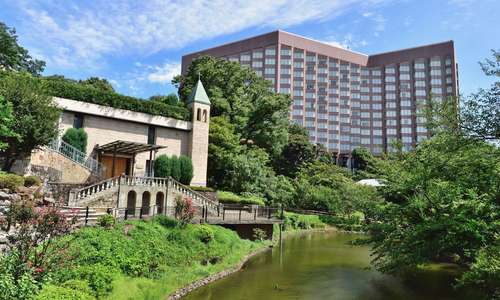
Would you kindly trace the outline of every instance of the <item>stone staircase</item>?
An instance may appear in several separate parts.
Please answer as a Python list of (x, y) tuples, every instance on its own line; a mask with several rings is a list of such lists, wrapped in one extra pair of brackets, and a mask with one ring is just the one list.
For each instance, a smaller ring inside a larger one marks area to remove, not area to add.
[(95, 208), (88, 207), (61, 207), (60, 212), (72, 218), (75, 217), (78, 219), (75, 225), (77, 227), (89, 225), (95, 225), (99, 219), (101, 217), (108, 214), (105, 210), (99, 210)]
[(68, 205), (70, 207), (78, 207), (95, 206), (119, 208), (117, 205), (119, 195), (129, 190), (139, 189), (142, 191), (149, 191), (152, 195), (159, 191), (163, 192), (166, 191), (167, 203), (173, 204), (176, 195), (180, 195), (191, 198), (194, 206), (204, 207), (208, 214), (217, 215), (220, 208), (218, 203), (184, 185), (170, 177), (166, 178), (144, 177), (121, 175), (79, 189), (71, 190)]
[(70, 159), (74, 162), (87, 169), (96, 177), (101, 178), (105, 172), (105, 166), (94, 159), (90, 157), (87, 157), (86, 153), (83, 152), (69, 144), (65, 142), (61, 138), (54, 140), (48, 145), (45, 147), (49, 150), (54, 151)]

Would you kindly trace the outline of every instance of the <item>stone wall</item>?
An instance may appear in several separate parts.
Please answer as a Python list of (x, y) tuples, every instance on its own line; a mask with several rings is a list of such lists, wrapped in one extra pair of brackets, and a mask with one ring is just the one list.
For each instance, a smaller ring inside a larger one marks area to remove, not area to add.
[(29, 174), (37, 175), (45, 181), (65, 183), (87, 183), (92, 178), (90, 170), (54, 151), (46, 149), (40, 149), (33, 152), (31, 156), (29, 171)]

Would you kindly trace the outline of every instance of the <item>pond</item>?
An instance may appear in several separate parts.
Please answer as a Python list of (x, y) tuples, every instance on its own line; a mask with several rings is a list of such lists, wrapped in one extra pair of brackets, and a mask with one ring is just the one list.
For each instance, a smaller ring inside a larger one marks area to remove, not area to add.
[(463, 292), (458, 293), (451, 288), (450, 284), (453, 280), (451, 272), (443, 269), (421, 272), (405, 280), (382, 274), (370, 268), (369, 248), (365, 246), (352, 246), (350, 242), (361, 237), (360, 235), (331, 232), (313, 232), (289, 237), (284, 240), (282, 248), (278, 247), (252, 258), (241, 271), (194, 291), (182, 299), (189, 300), (267, 300), (318, 299), (322, 300), (333, 299), (408, 300), (455, 300), (478, 299)]

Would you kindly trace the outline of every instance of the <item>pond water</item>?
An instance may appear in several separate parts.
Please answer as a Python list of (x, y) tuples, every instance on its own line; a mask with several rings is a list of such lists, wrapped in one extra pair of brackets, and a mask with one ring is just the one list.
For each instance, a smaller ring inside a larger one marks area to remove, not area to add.
[(278, 247), (252, 258), (241, 271), (194, 291), (182, 299), (189, 300), (255, 300), (336, 299), (359, 300), (363, 299), (378, 300), (455, 300), (478, 299), (466, 293), (455, 291), (449, 286), (453, 279), (450, 272), (445, 270), (423, 272), (416, 274), (410, 279), (403, 280), (390, 276), (384, 275), (370, 268), (369, 248), (365, 246), (353, 246), (349, 243), (361, 235), (332, 232), (317, 232), (289, 237), (284, 240), (282, 248)]

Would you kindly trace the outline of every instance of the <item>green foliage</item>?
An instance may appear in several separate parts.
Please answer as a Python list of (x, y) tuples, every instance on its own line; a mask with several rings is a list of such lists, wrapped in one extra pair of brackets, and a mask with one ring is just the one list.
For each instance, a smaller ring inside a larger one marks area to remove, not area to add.
[(10, 127), (14, 132), (16, 136), (0, 136), (0, 141), (8, 144), (8, 148), (4, 149), (4, 154), (6, 158), (2, 169), (8, 172), (16, 159), (24, 158), (30, 155), (32, 150), (39, 146), (48, 144), (57, 136), (58, 132), (59, 110), (47, 94), (45, 85), (38, 79), (26, 73), (8, 73), (0, 72), (0, 96), (3, 96), (12, 106), (14, 124)]
[(195, 191), (202, 192), (215, 192), (215, 190), (213, 188), (204, 186), (190, 186), (191, 189)]
[(116, 221), (114, 217), (111, 215), (109, 213), (98, 218), (97, 223), (100, 226), (106, 228), (110, 228), (114, 226)]
[(266, 233), (263, 229), (259, 228), (254, 228), (253, 230), (253, 234), (252, 236), (255, 241), (261, 241), (261, 242), (267, 239), (267, 235)]
[(168, 105), (162, 102), (156, 101), (150, 101), (123, 95), (110, 91), (103, 90), (88, 84), (82, 84), (68, 80), (59, 78), (46, 78), (42, 80), (47, 87), (47, 92), (52, 96), (65, 98), (117, 108), (146, 113), (154, 115), (159, 115), (184, 120), (189, 120), (190, 113), (185, 107)]
[(22, 177), (15, 174), (6, 173), (0, 172), (0, 188), (5, 188), (10, 190), (11, 191), (15, 191), (18, 187), (23, 186), (25, 182), (25, 178)]
[(165, 96), (163, 95), (156, 95), (149, 97), (149, 100), (152, 101), (156, 101), (164, 103), (168, 105), (173, 105), (171, 106), (179, 105), (181, 104), (176, 94), (175, 93), (171, 93), (171, 94)]
[(15, 252), (8, 255), (0, 255), (0, 300), (6, 300), (29, 299), (33, 297), (39, 289), (39, 285), (32, 274), (33, 270), (24, 264), (20, 265), (17, 253)]
[(179, 180), (182, 184), (189, 185), (193, 177), (193, 166), (191, 158), (188, 157), (184, 155), (179, 156), (180, 172), (180, 176)]
[(154, 173), (156, 177), (167, 177), (171, 176), (171, 161), (167, 155), (163, 154), (158, 156), (155, 160), (154, 165)]
[(187, 197), (183, 198), (180, 194), (175, 197), (175, 206), (174, 208), (175, 212), (175, 216), (176, 218), (179, 222), (180, 227), (183, 228), (189, 223), (193, 220), (194, 216), (195, 210), (192, 203), (192, 199)]
[[(116, 298), (114, 293), (121, 293), (120, 289), (112, 290), (117, 280), (124, 279), (129, 288), (134, 280), (151, 283), (137, 287), (140, 291), (155, 290), (155, 299), (163, 299), (175, 289), (207, 275), (221, 270), (237, 262), (254, 247), (254, 243), (239, 238), (235, 232), (218, 226), (208, 225), (194, 225), (188, 224), (182, 229), (175, 225), (177, 222), (164, 216), (160, 216), (148, 221), (131, 221), (124, 223), (117, 223), (111, 230), (98, 227), (87, 227), (75, 232), (57, 241), (57, 245), (66, 249), (53, 257), (54, 260), (61, 260), (65, 263), (52, 271), (50, 284), (86, 293), (81, 281), (85, 282), (92, 290), (92, 295), (101, 297), (106, 294), (109, 299)], [(136, 289), (131, 289), (127, 291), (127, 298), (139, 299)], [(167, 288), (158, 289), (166, 284)], [(75, 284), (74, 279), (81, 282)], [(74, 280), (71, 284), (67, 280)]]
[(284, 223), (283, 228), (285, 231), (298, 230), (303, 230), (315, 228), (324, 228), (326, 225), (319, 216), (315, 215), (306, 215), (289, 212), (284, 212)]
[[(17, 136), (13, 128), (14, 120), (13, 113), (12, 104), (6, 101), (4, 97), (0, 96), (0, 136), (5, 137), (17, 137)], [(0, 140), (0, 151), (7, 148), (8, 144)]]
[(211, 227), (204, 225), (200, 225), (197, 229), (197, 235), (200, 240), (201, 241), (206, 244), (207, 244), (213, 241), (215, 237), (214, 231), (213, 231)]
[(68, 128), (62, 137), (62, 140), (84, 153), (86, 153), (87, 141), (88, 136), (84, 129), (82, 128), (76, 129), (78, 128)]
[(14, 28), (10, 28), (0, 21), (0, 70), (16, 71), (21, 72), (28, 72), (34, 75), (38, 75), (43, 72), (45, 66), (45, 62), (40, 60), (34, 59), (28, 54), (28, 51), (17, 43), (17, 36)]
[(35, 298), (35, 300), (55, 300), (53, 299), (62, 300), (92, 300), (96, 298), (88, 294), (81, 291), (65, 287), (58, 286), (52, 285), (46, 285)]
[(179, 159), (176, 155), (174, 155), (169, 158), (170, 159), (171, 171), (171, 177), (178, 181), (180, 180), (181, 176), (181, 165)]
[(32, 175), (24, 177), (24, 186), (28, 187), (35, 186), (40, 186), (42, 182), (42, 180), (37, 176)]
[(102, 91), (107, 92), (115, 92), (114, 88), (113, 87), (106, 79), (97, 77), (91, 77), (85, 80), (80, 80), (79, 83), (83, 85), (87, 85)]
[(221, 191), (221, 190), (217, 192), (217, 196), (218, 200), (220, 203), (231, 204), (244, 204), (265, 205), (264, 199), (255, 195), (247, 194), (243, 196), (238, 195), (231, 192), (225, 191)]

